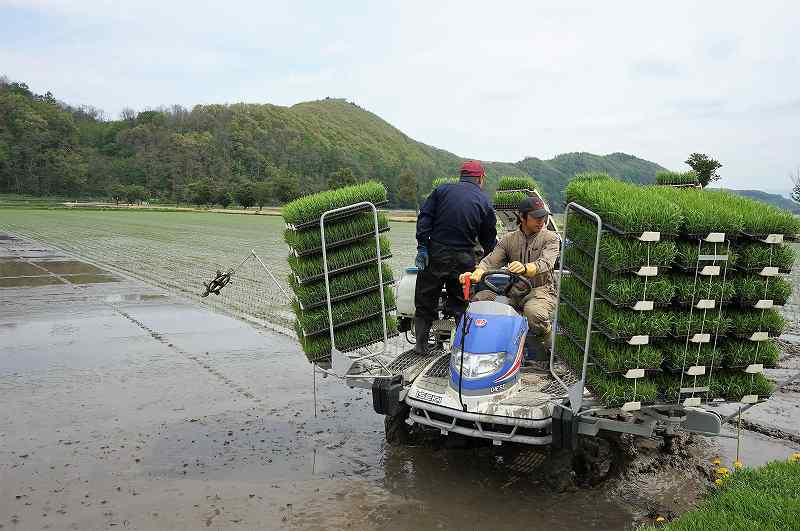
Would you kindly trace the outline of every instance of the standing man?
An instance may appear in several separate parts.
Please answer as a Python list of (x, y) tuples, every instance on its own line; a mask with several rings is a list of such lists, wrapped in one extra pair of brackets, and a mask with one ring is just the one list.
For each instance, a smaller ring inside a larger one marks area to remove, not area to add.
[(433, 321), (438, 318), (438, 305), (443, 284), (447, 291), (448, 308), (459, 320), (467, 306), (459, 281), (459, 272), (475, 268), (475, 247), (479, 242), (485, 254), (491, 252), (496, 244), (496, 220), (494, 210), (482, 191), (485, 175), (482, 165), (477, 161), (466, 161), (461, 168), (459, 182), (443, 184), (434, 189), (423, 205), (418, 216), (416, 235), (419, 250), (415, 262), (419, 272), (416, 280), (415, 295), (415, 351), (426, 355), (428, 348), (427, 342)]
[[(471, 275), (471, 282), (479, 282), (485, 272), (507, 266), (510, 272), (523, 275), (530, 279), (533, 289), (527, 294), (521, 293), (515, 286), (509, 294), (512, 304), (523, 313), (533, 334), (543, 338), (549, 334), (552, 328), (551, 321), (556, 302), (556, 289), (554, 283), (553, 269), (560, 252), (559, 240), (556, 233), (549, 230), (545, 227), (549, 213), (543, 201), (537, 197), (528, 197), (520, 203), (518, 216), (519, 230), (505, 234), (491, 253), (486, 255)], [(475, 300), (491, 300), (495, 297), (493, 292), (484, 289), (475, 295)], [(466, 274), (462, 274), (459, 279), (463, 284)]]

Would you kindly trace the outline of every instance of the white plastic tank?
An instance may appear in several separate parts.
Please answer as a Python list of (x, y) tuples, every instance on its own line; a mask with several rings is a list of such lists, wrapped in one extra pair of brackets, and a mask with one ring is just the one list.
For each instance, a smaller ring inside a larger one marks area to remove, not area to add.
[(399, 317), (406, 317), (413, 318), (415, 313), (415, 288), (418, 270), (418, 267), (408, 267), (405, 270), (397, 286), (396, 294), (397, 306), (397, 312)]

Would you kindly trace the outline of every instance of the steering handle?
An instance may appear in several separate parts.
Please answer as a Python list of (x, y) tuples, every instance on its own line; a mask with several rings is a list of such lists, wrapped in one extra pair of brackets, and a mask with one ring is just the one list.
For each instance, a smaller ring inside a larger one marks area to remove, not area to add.
[[(481, 281), (489, 290), (498, 295), (507, 296), (513, 286), (514, 287), (519, 281), (527, 287), (526, 294), (531, 291), (533, 287), (529, 279), (522, 275), (505, 270), (490, 270), (483, 273)], [(511, 280), (504, 289), (493, 284), (488, 278), (489, 276), (495, 274), (508, 275)]]

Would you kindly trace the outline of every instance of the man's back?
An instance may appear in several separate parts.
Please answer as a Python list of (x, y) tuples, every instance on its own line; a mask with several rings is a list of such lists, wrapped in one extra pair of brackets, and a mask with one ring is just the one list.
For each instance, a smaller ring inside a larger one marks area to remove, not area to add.
[(417, 233), (417, 241), (424, 241), (427, 237), (433, 242), (456, 249), (471, 249), (479, 242), (487, 253), (493, 249), (496, 237), (496, 220), (494, 212), (488, 200), (478, 185), (468, 181), (463, 180), (456, 183), (445, 183), (436, 188), (423, 205), (418, 218)]

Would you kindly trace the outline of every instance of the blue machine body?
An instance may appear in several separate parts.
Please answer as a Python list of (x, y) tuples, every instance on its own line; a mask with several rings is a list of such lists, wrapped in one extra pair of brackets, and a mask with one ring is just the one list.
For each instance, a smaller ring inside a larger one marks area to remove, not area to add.
[[(497, 302), (485, 303), (481, 306), (494, 305), (506, 311), (494, 313), (469, 311), (477, 305), (472, 303), (457, 327), (452, 344), (450, 370), (450, 383), (452, 388), (459, 389), (459, 380), (461, 380), (461, 392), (466, 395), (484, 395), (498, 393), (507, 389), (517, 381), (524, 356), (526, 335), (528, 331), (527, 319), (516, 314), (509, 306)], [(487, 358), (499, 360), (502, 352), (502, 360), (494, 364), (496, 368), (489, 373), (474, 377), (466, 377), (462, 379), (459, 371), (462, 342), (465, 356), (469, 356), (491, 355)], [(467, 334), (463, 335), (464, 319), (467, 319)]]

